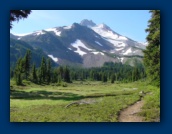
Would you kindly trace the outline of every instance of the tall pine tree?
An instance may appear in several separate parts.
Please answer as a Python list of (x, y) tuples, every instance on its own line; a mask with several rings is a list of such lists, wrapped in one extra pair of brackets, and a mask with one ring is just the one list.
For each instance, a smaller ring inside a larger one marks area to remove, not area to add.
[(148, 32), (148, 35), (146, 39), (147, 39), (148, 45), (146, 48), (147, 49), (143, 51), (144, 53), (144, 63), (146, 70), (147, 75), (150, 80), (151, 80), (152, 84), (157, 85), (155, 86), (160, 86), (160, 11), (158, 10), (151, 10), (150, 13), (152, 13), (151, 19), (149, 20), (149, 24), (147, 30), (146, 28), (146, 32)]
[(65, 66), (64, 69), (64, 81), (69, 83), (70, 81), (70, 72), (67, 66)]
[(23, 66), (25, 65), (23, 64), (24, 62), (22, 58), (19, 58), (16, 65), (15, 70), (15, 80), (17, 85), (22, 85), (22, 75), (24, 71)]
[(35, 64), (33, 64), (32, 69), (32, 75), (31, 73), (32, 81), (35, 83), (39, 82), (38, 81), (36, 70)]
[(52, 60), (48, 59), (47, 70), (47, 76), (46, 74), (47, 78), (47, 83), (49, 84), (51, 81), (51, 61)]
[(47, 70), (46, 61), (44, 57), (42, 57), (41, 65), (40, 70), (40, 75), (41, 79), (40, 77), (42, 83), (42, 81), (45, 82), (46, 78), (46, 74)]
[(24, 69), (25, 77), (27, 80), (29, 75), (30, 69), (31, 65), (30, 67), (31, 62), (30, 64), (31, 60), (31, 51), (29, 50), (28, 49), (25, 55), (23, 60), (24, 62)]

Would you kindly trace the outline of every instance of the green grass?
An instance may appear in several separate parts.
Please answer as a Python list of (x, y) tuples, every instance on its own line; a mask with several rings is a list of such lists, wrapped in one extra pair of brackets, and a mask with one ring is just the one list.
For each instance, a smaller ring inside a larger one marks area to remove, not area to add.
[[(120, 110), (125, 108), (134, 103), (140, 99), (139, 92), (143, 90), (150, 92), (150, 89), (147, 89), (147, 84), (143, 82), (124, 83), (112, 84), (111, 83), (93, 82), (88, 81), (82, 82), (74, 82), (66, 85), (68, 87), (56, 86), (56, 84), (46, 85), (36, 85), (30, 82), (24, 81), (24, 86), (16, 86), (13, 81), (11, 81), (10, 100), (10, 121), (13, 122), (118, 122), (118, 115)], [(65, 106), (73, 102), (78, 101), (85, 99), (90, 99), (96, 102), (91, 104), (72, 105), (66, 109)]]
[(142, 112), (141, 110), (140, 115), (144, 117), (145, 121), (154, 122), (159, 122), (160, 120), (160, 89), (156, 87), (152, 86), (148, 85), (150, 86), (147, 86), (147, 89), (148, 95), (145, 96), (144, 100), (145, 102), (143, 107), (142, 108)]

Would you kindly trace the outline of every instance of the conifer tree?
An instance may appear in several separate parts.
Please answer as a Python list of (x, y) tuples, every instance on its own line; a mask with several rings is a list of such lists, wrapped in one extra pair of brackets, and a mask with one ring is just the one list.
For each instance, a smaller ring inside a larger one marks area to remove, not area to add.
[(30, 64), (31, 60), (31, 51), (29, 50), (28, 49), (25, 55), (23, 60), (24, 62), (24, 68), (25, 78), (28, 79), (29, 74), (30, 70), (30, 66), (31, 62)]
[(103, 82), (107, 82), (107, 76), (104, 72), (102, 75), (102, 80)]
[(58, 75), (58, 84), (61, 85), (62, 81), (61, 75)]
[(47, 70), (47, 83), (49, 84), (51, 81), (51, 61), (52, 60), (48, 59)]
[(61, 66), (59, 67), (58, 67), (57, 71), (59, 76), (60, 73), (62, 79), (64, 79), (64, 70), (62, 66)]
[(148, 35), (146, 39), (147, 39), (148, 45), (146, 48), (147, 49), (143, 51), (144, 53), (144, 64), (146, 69), (146, 73), (149, 79), (151, 80), (152, 84), (157, 85), (155, 86), (160, 86), (160, 10), (151, 10), (150, 12), (152, 15), (150, 21), (149, 19), (149, 24), (147, 29), (146, 30), (147, 33), (148, 31)]
[(111, 77), (111, 83), (114, 83), (115, 79), (115, 74), (112, 74)]
[(35, 64), (33, 64), (32, 69), (32, 81), (35, 83), (39, 82), (38, 81), (36, 70)]
[(58, 81), (58, 74), (57, 69), (54, 69), (52, 76), (52, 81), (53, 83), (57, 83)]
[(16, 65), (15, 70), (15, 80), (17, 85), (22, 85), (22, 78), (23, 80), (22, 75), (24, 71), (23, 68), (24, 64), (23, 63), (23, 59), (21, 58), (19, 58)]
[(69, 83), (70, 81), (70, 72), (68, 68), (67, 67), (66, 65), (64, 68), (64, 81)]
[(46, 75), (47, 69), (46, 62), (44, 57), (42, 57), (41, 65), (40, 70), (40, 77), (43, 77), (41, 79), (44, 83), (46, 79)]
[(37, 73), (38, 78), (38, 82), (40, 85), (43, 81), (41, 70), (41, 68), (38, 68)]
[(15, 21), (19, 21), (19, 19), (23, 19), (28, 17), (28, 16), (31, 12), (31, 10), (10, 10), (10, 30), (12, 27), (12, 22)]
[(90, 80), (94, 80), (94, 71), (92, 69), (90, 72)]

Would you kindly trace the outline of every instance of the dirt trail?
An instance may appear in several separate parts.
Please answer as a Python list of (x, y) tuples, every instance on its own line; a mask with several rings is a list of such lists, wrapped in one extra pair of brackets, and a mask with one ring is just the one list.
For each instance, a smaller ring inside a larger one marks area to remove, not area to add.
[(141, 101), (139, 101), (132, 105), (120, 112), (119, 119), (118, 117), (119, 122), (143, 122), (143, 118), (137, 115), (137, 113), (141, 111), (141, 107), (142, 107), (144, 103), (142, 99)]

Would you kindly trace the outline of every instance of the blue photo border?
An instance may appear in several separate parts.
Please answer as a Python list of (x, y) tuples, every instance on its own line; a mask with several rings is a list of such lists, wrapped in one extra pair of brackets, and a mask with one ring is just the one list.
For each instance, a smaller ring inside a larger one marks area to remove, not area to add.
[[(17, 134), (22, 133), (28, 134), (39, 133), (71, 133), (78, 134), (105, 133), (133, 133), (141, 134), (144, 133), (154, 133), (159, 134), (168, 132), (168, 133), (172, 132), (171, 125), (172, 115), (171, 117), (172, 112), (171, 95), (172, 95), (171, 80), (171, 68), (172, 70), (171, 61), (171, 49), (172, 51), (171, 37), (170, 39), (172, 29), (171, 26), (172, 22), (171, 20), (172, 16), (170, 12), (171, 7), (168, 1), (154, 0), (122, 0), (118, 1), (114, 0), (108, 0), (104, 1), (96, 0), (88, 0), (84, 1), (78, 0), (65, 0), (61, 1), (53, 0), (46, 1), (42, 0), (24, 0), (8, 0), (0, 2), (1, 7), (0, 16), (0, 30), (0, 62), (1, 60), (0, 69), (0, 131), (1, 132)], [(10, 115), (9, 84), (10, 86), (9, 77), (9, 57), (10, 53), (9, 46), (10, 29), (9, 26), (9, 11), (12, 9), (32, 9), (63, 10), (67, 10), (71, 9), (76, 10), (76, 9), (81, 10), (83, 9), (94, 10), (143, 10), (157, 9), (161, 10), (161, 116), (160, 123), (10, 123)]]

